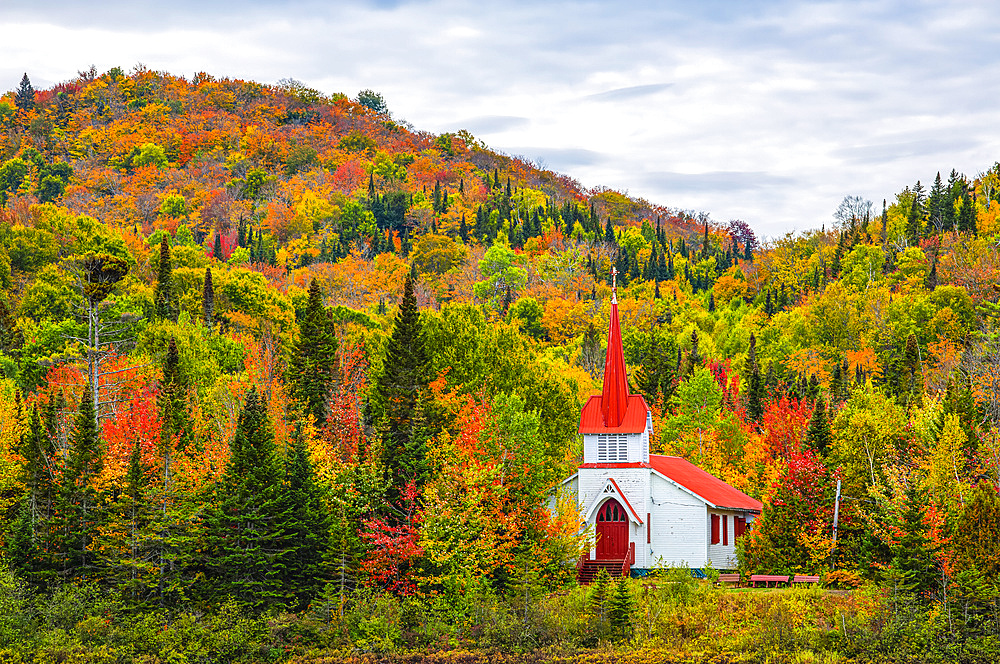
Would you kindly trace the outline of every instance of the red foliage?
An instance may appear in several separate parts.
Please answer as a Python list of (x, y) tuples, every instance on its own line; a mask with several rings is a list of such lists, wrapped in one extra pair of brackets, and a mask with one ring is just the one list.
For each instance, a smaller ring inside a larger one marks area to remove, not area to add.
[(398, 506), (402, 516), (398, 525), (391, 525), (381, 518), (364, 519), (360, 535), (371, 547), (367, 557), (361, 562), (361, 568), (368, 576), (370, 581), (398, 595), (411, 595), (417, 590), (413, 578), (412, 561), (423, 554), (423, 550), (419, 545), (419, 528), (423, 517), (417, 505), (418, 492), (412, 480), (405, 488)]
[(142, 462), (146, 468), (152, 468), (158, 461), (157, 447), (159, 443), (161, 423), (157, 407), (155, 390), (148, 386), (135, 396), (111, 418), (103, 422), (102, 437), (107, 446), (105, 461), (105, 471), (112, 478), (123, 476), (127, 470), (130, 457), (136, 444), (140, 445)]
[(764, 436), (763, 443), (772, 456), (789, 458), (801, 449), (803, 439), (811, 418), (813, 409), (808, 400), (791, 399), (786, 396), (777, 401), (768, 402), (762, 417), (762, 429)]
[(361, 421), (362, 396), (366, 390), (368, 364), (362, 344), (346, 343), (342, 341), (339, 354), (339, 381), (332, 391), (328, 401), (328, 418), (323, 437), (335, 447), (335, 454), (343, 463), (361, 459), (360, 453), (364, 451), (364, 434)]

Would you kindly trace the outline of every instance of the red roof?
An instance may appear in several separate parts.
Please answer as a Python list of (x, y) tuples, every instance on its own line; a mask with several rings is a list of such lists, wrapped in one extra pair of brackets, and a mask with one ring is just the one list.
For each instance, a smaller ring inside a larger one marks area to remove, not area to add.
[(606, 426), (602, 406), (602, 396), (595, 395), (589, 398), (582, 410), (579, 431), (582, 434), (619, 433), (641, 433), (646, 429), (648, 406), (641, 395), (629, 395), (627, 401), (627, 407), (620, 423), (616, 426)]
[(617, 302), (613, 298), (611, 311), (601, 401), (601, 408), (606, 428), (618, 428), (626, 416), (627, 409), (630, 405), (625, 363), (623, 353)]
[(762, 503), (752, 498), (684, 459), (679, 457), (658, 455), (651, 454), (649, 458), (653, 469), (687, 489), (707, 502), (718, 507), (750, 510), (758, 513), (762, 511)]

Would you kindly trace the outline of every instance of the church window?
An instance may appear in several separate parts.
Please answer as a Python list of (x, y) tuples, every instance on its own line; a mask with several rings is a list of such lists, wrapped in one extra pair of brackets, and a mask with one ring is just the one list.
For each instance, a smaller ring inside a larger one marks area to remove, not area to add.
[(603, 463), (610, 463), (627, 461), (628, 455), (628, 434), (602, 434), (598, 436), (598, 462)]

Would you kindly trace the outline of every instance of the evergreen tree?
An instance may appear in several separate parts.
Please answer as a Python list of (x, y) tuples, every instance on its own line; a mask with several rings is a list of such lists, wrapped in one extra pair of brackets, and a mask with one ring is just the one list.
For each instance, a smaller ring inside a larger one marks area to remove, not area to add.
[(958, 214), (958, 227), (960, 231), (972, 234), (974, 235), (977, 231), (976, 216), (974, 203), (967, 188), (963, 188), (961, 196), (961, 205)]
[(604, 239), (605, 243), (611, 246), (617, 246), (617, 239), (614, 230), (611, 217), (609, 215), (605, 229)]
[(764, 408), (764, 401), (765, 387), (756, 357), (756, 337), (751, 333), (748, 351), (747, 363), (749, 375), (746, 406), (748, 419), (752, 424), (761, 425)]
[(274, 562), (275, 573), (286, 590), (286, 607), (292, 611), (301, 611), (307, 608), (312, 598), (318, 595), (329, 575), (324, 562), (329, 544), (329, 523), (321, 490), (317, 483), (300, 425), (296, 430), (286, 469), (279, 509), (280, 551)]
[(824, 458), (830, 449), (831, 435), (830, 424), (827, 415), (825, 399), (817, 398), (815, 404), (814, 410), (806, 435), (806, 444), (818, 454)]
[(615, 583), (615, 587), (608, 602), (608, 620), (609, 626), (615, 638), (620, 639), (626, 639), (631, 637), (635, 610), (635, 601), (628, 587), (628, 577), (623, 576)]
[(149, 499), (150, 478), (149, 471), (142, 462), (141, 445), (135, 440), (129, 460), (124, 489), (111, 506), (119, 527), (106, 536), (107, 548), (111, 553), (108, 562), (110, 576), (133, 607), (145, 606), (154, 595), (164, 568), (160, 534), (154, 534), (150, 527), (154, 520), (153, 509)]
[(274, 444), (274, 435), (262, 400), (253, 386), (240, 413), (226, 471), (217, 486), (213, 502), (205, 509), (205, 542), (206, 598), (215, 598), (229, 595), (246, 604), (259, 608), (282, 603), (286, 594), (279, 570), (273, 563), (280, 552), (281, 471)]
[(466, 221), (466, 216), (464, 212), (462, 213), (459, 229), (459, 236), (464, 244), (468, 244), (469, 240), (468, 227)]
[(923, 188), (918, 180), (913, 190), (913, 198), (908, 212), (906, 226), (906, 236), (910, 245), (918, 247), (924, 225), (923, 192)]
[(163, 457), (163, 476), (165, 485), (169, 484), (172, 470), (172, 453), (175, 443), (178, 451), (183, 452), (192, 439), (192, 426), (188, 410), (187, 396), (188, 384), (181, 371), (179, 351), (176, 344), (176, 339), (172, 337), (168, 345), (163, 367), (163, 371), (157, 403), (161, 418), (161, 432), (160, 451)]
[(92, 481), (100, 473), (103, 465), (99, 437), (95, 421), (95, 407), (93, 393), (88, 383), (82, 396), (68, 453), (66, 459), (65, 468), (58, 490), (54, 520), (60, 541), (52, 543), (56, 567), (64, 580), (88, 576), (95, 571), (97, 560), (92, 546), (99, 521), (98, 495)]
[(157, 276), (157, 281), (154, 294), (154, 303), (156, 314), (160, 318), (176, 322), (178, 311), (176, 296), (172, 281), (172, 267), (168, 237), (165, 233), (160, 242), (160, 257)]
[(428, 357), (414, 291), (413, 276), (409, 274), (404, 285), (404, 292), (387, 347), (383, 369), (376, 386), (378, 400), (383, 410), (383, 462), (389, 475), (390, 487), (389, 504), (395, 503), (406, 484), (412, 480), (421, 488), (427, 475), (425, 443), (421, 434), (416, 430), (418, 405), (422, 393), (427, 384)]
[(212, 255), (216, 260), (222, 261), (224, 260), (221, 239), (221, 235), (220, 231), (215, 233)]
[(964, 506), (961, 513), (952, 525), (953, 561), (957, 570), (973, 570), (986, 579), (995, 579), (1000, 573), (1000, 538), (996, 537), (1000, 530), (1000, 498), (992, 481), (982, 480)]
[(310, 284), (308, 301), (299, 323), (299, 337), (289, 363), (289, 380), (292, 395), (307, 413), (311, 414), (319, 425), (326, 424), (329, 392), (335, 377), (337, 342), (332, 324), (323, 302), (323, 294), (315, 278)]
[(896, 524), (900, 535), (891, 549), (892, 558), (888, 572), (889, 578), (898, 590), (909, 591), (923, 594), (932, 591), (937, 585), (939, 576), (935, 559), (936, 548), (933, 544), (924, 521), (925, 513), (924, 500), (918, 489), (916, 482), (912, 477), (906, 488), (906, 501), (900, 524)]
[(15, 93), (14, 99), (16, 107), (21, 110), (27, 112), (35, 108), (35, 93), (27, 73), (24, 73), (17, 91)]
[(943, 230), (944, 218), (944, 209), (949, 201), (949, 196), (943, 184), (940, 172), (937, 172), (935, 179), (927, 199), (927, 224), (925, 234), (929, 236)]
[(207, 267), (205, 273), (202, 298), (203, 310), (203, 319), (204, 325), (208, 328), (214, 327), (214, 289), (211, 268)]

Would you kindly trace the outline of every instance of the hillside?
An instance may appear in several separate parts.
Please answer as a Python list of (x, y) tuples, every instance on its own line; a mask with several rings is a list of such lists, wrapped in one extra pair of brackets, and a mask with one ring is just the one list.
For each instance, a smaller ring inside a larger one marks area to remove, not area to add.
[[(455, 635), (478, 619), (476, 597), (528, 617), (527, 604), (572, 584), (582, 540), (574, 507), (544, 508), (552, 488), (579, 463), (579, 407), (600, 385), (614, 267), (630, 383), (654, 409), (655, 453), (680, 455), (765, 503), (764, 517), (739, 543), (741, 571), (823, 573), (843, 584), (887, 584), (933, 607), (963, 600), (970, 637), (997, 632), (983, 616), (997, 603), (1000, 568), (1000, 408), (997, 403), (1000, 164), (972, 179), (957, 173), (890, 194), (883, 209), (851, 196), (822, 229), (761, 242), (741, 220), (724, 224), (607, 190), (587, 191), (572, 179), (492, 150), (467, 133), (432, 135), (395, 120), (377, 92), (327, 96), (291, 81), (275, 86), (198, 75), (192, 80), (140, 69), (85, 73), (50, 90), (32, 90), (29, 79), (0, 99), (0, 519), (7, 582), (45, 595), (71, 588), (114, 590), (121, 611), (216, 611), (223, 596), (252, 612), (305, 612), (339, 605), (412, 607), (384, 634), (349, 628), (324, 643), (381, 650), (478, 637)], [(523, 647), (564, 639), (587, 646), (607, 637), (579, 626), (580, 632), (551, 630)], [(843, 489), (837, 540), (831, 535), (837, 480)]]

